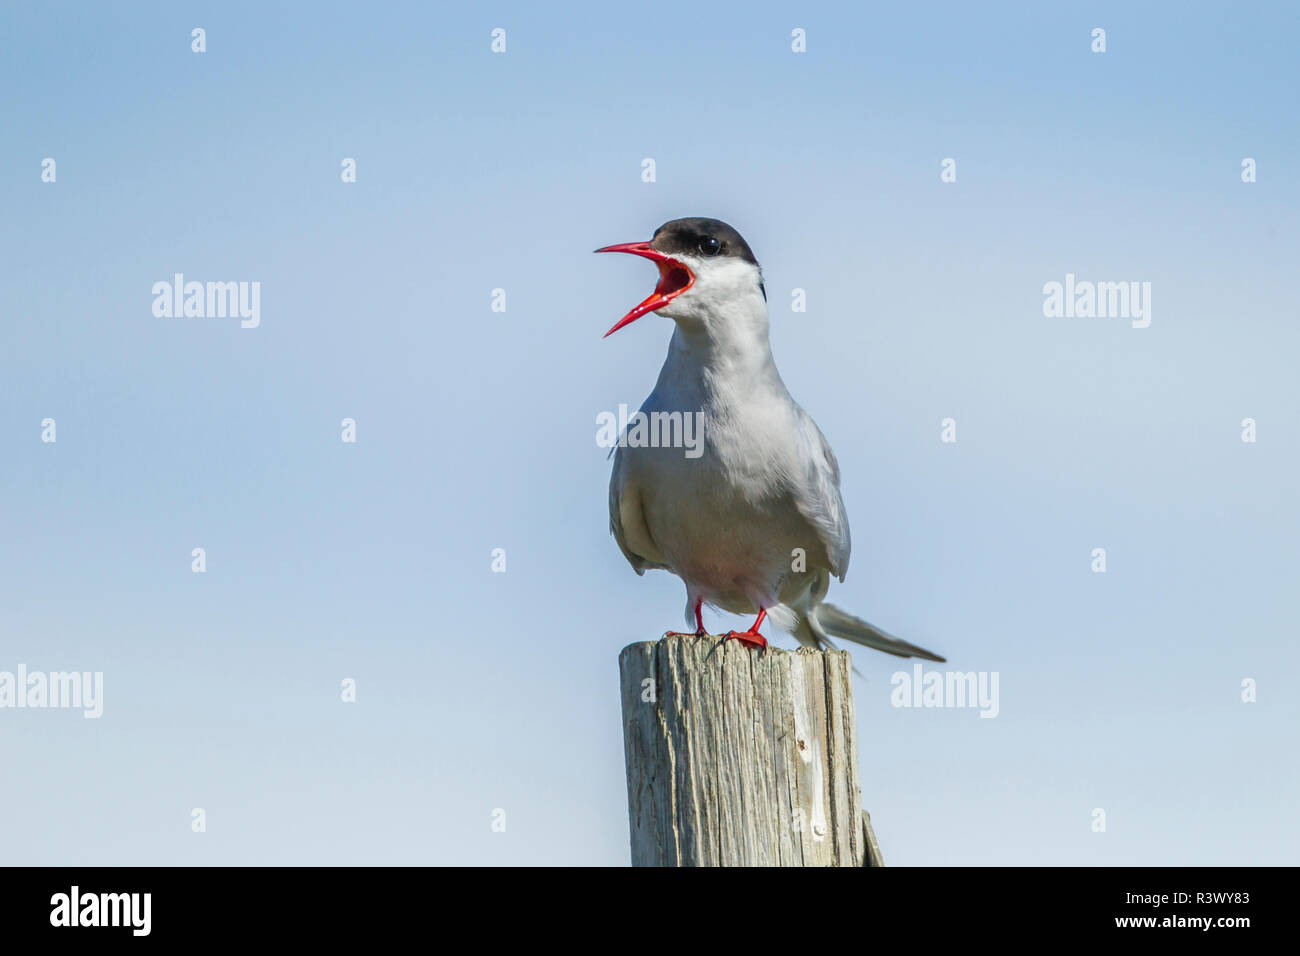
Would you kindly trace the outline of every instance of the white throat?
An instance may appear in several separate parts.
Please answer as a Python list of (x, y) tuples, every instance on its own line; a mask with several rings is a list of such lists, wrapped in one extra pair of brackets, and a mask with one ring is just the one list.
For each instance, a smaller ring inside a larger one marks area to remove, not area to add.
[(691, 288), (678, 296), (658, 313), (675, 320), (677, 327), (673, 339), (673, 348), (689, 349), (715, 360), (731, 360), (748, 364), (765, 356), (770, 362), (769, 325), (766, 302), (761, 287), (761, 272), (755, 264), (733, 257), (715, 259), (680, 257), (682, 262), (695, 274), (695, 281)]
[(707, 393), (741, 391), (774, 387), (785, 390), (775, 366), (770, 345), (767, 305), (761, 287), (761, 273), (754, 264), (731, 257), (718, 260), (681, 257), (696, 276), (695, 284), (658, 313), (674, 319), (676, 326), (657, 388), (701, 398)]

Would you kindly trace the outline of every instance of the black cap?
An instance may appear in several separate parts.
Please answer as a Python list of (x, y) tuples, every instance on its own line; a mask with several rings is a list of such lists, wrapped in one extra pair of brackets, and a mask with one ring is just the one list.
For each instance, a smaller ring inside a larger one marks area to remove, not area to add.
[(667, 254), (678, 254), (716, 256), (731, 256), (758, 265), (757, 261), (745, 240), (736, 230), (726, 223), (712, 218), (692, 217), (673, 220), (662, 225), (655, 232), (650, 244), (654, 249)]

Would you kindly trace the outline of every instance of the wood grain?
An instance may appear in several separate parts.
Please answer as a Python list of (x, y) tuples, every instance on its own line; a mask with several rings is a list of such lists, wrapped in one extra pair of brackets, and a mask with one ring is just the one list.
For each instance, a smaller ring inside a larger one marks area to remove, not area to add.
[(620, 654), (620, 665), (632, 865), (661, 866), (863, 866), (868, 857), (858, 781), (850, 655), (843, 651), (752, 649), (716, 635), (676, 637), (629, 645)]

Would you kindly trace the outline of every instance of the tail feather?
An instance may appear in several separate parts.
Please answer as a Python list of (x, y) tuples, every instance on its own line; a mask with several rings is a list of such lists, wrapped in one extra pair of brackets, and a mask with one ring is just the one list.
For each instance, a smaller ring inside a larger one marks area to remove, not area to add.
[(937, 662), (946, 662), (946, 659), (918, 646), (895, 637), (829, 603), (823, 602), (808, 611), (812, 634), (829, 645), (825, 633), (899, 657), (915, 657)]

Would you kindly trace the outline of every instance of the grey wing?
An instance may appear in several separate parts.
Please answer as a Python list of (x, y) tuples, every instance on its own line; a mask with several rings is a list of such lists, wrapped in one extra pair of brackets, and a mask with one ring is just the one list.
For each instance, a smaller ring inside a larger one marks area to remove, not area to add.
[(619, 446), (615, 455), (609, 488), (609, 508), (610, 530), (622, 552), (635, 571), (641, 576), (647, 568), (654, 569), (666, 568), (645, 524), (638, 487), (628, 476), (623, 447)]
[(832, 449), (816, 424), (808, 414), (798, 408), (798, 430), (804, 447), (801, 449), (806, 466), (803, 489), (795, 497), (800, 512), (816, 530), (830, 560), (830, 569), (842, 582), (846, 576), (851, 550), (851, 538), (848, 520), (839, 488), (840, 473), (837, 460)]

